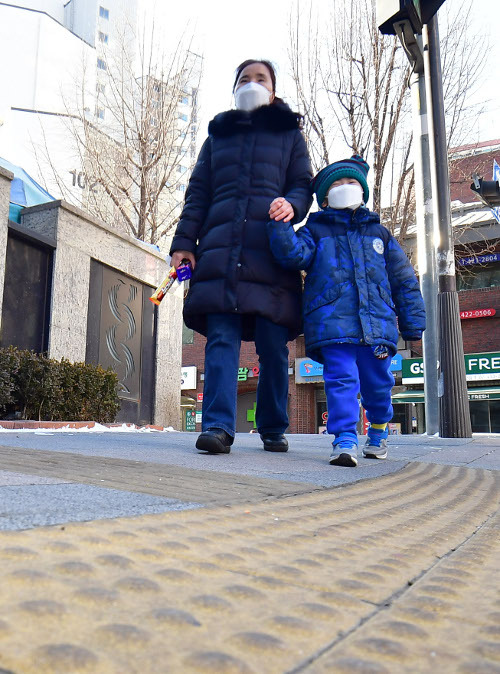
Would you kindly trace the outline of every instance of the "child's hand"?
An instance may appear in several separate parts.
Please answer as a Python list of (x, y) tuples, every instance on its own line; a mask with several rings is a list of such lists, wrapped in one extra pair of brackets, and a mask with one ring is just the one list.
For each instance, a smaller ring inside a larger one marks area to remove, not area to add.
[(292, 220), (294, 216), (294, 211), (292, 206), (284, 197), (279, 197), (274, 199), (270, 206), (269, 213), (270, 218), (278, 221), (283, 220), (284, 222), (288, 222)]

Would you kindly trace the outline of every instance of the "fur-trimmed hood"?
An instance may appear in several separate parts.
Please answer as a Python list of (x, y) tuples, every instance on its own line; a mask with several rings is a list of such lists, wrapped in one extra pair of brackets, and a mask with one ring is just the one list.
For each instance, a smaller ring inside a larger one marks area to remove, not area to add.
[(274, 103), (276, 104), (262, 106), (250, 112), (239, 110), (231, 110), (220, 113), (210, 122), (208, 128), (209, 134), (218, 137), (227, 137), (241, 132), (262, 131), (270, 131), (281, 132), (293, 130), (301, 128), (301, 116), (290, 109), (289, 106), (283, 103)]

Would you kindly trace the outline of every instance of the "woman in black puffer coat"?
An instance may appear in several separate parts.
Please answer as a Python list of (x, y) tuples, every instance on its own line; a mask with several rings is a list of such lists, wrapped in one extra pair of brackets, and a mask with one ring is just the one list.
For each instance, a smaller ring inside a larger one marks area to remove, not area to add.
[(187, 326), (206, 336), (204, 396), (202, 414), (202, 432), (196, 443), (197, 448), (212, 453), (229, 453), (235, 434), (237, 375), (241, 340), (255, 341), (260, 367), (257, 395), (256, 422), (266, 450), (286, 451), (288, 447), (284, 432), (288, 424), (287, 410), (288, 390), (288, 350), (286, 343), (298, 335), (301, 328), (301, 280), (298, 272), (283, 269), (275, 262), (269, 246), (266, 225), (270, 218), (298, 224), (305, 216), (312, 202), (309, 184), (311, 177), (310, 163), (304, 139), (300, 130), (300, 116), (275, 96), (275, 72), (267, 61), (246, 61), (237, 68), (234, 90), (237, 109), (221, 113), (209, 123), (209, 135), (202, 148), (188, 186), (184, 207), (171, 249), (172, 263), (177, 268), (183, 259), (191, 260), (193, 275), (184, 309), (184, 320)]

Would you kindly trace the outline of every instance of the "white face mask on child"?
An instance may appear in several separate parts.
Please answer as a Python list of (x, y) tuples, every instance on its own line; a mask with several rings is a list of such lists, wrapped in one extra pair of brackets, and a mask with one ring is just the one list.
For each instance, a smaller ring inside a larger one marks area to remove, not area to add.
[(331, 208), (340, 209), (348, 208), (353, 210), (364, 204), (362, 187), (358, 184), (343, 184), (336, 187), (331, 188), (328, 194), (328, 204)]
[(234, 95), (235, 99), (236, 108), (240, 110), (251, 111), (261, 106), (269, 104), (271, 94), (267, 88), (255, 82), (250, 82), (237, 89)]

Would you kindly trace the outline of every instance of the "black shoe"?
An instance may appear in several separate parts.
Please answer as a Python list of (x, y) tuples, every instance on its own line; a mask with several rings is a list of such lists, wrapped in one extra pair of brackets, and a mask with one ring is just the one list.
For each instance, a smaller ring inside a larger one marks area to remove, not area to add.
[(288, 442), (283, 433), (266, 433), (260, 435), (261, 438), (264, 444), (264, 450), (272, 452), (288, 452)]
[(217, 428), (212, 428), (205, 431), (200, 434), (196, 442), (196, 448), (200, 450), (205, 451), (211, 454), (226, 454), (230, 453), (230, 446), (233, 444), (234, 438), (228, 434), (225, 430)]

